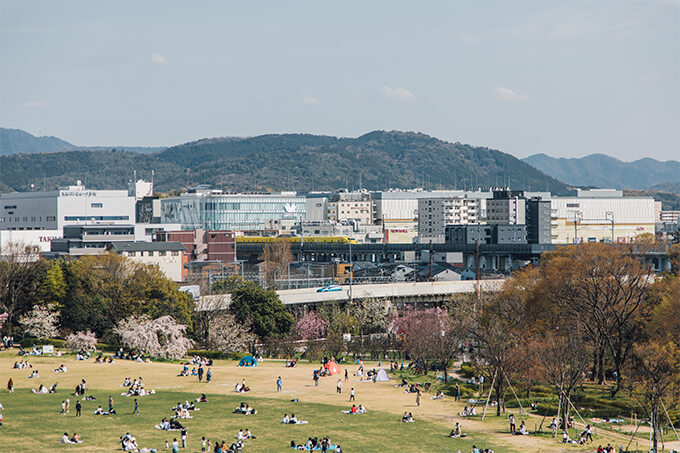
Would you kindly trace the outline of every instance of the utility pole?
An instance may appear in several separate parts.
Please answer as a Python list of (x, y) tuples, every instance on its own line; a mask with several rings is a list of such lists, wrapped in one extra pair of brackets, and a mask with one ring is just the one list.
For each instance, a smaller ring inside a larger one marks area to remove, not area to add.
[(480, 300), (481, 296), (481, 291), (480, 280), (481, 276), (480, 273), (479, 250), (479, 241), (478, 238), (475, 242), (475, 252), (474, 252), (476, 268), (476, 289), (478, 302)]
[(433, 267), (433, 249), (432, 240), (430, 240), (429, 243), (429, 270), (428, 281), (432, 281)]
[(352, 294), (353, 272), (352, 250), (352, 238), (349, 238), (349, 252), (350, 274), (350, 279), (349, 296), (349, 300), (350, 304), (352, 303), (352, 299), (353, 295)]
[(610, 217), (611, 227), (611, 242), (614, 243), (614, 212), (612, 211), (608, 211), (605, 213), (606, 217)]

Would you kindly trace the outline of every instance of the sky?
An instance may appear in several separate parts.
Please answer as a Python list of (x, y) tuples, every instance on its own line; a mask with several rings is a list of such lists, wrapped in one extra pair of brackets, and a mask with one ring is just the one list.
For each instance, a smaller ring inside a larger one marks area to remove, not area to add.
[(259, 135), (269, 133), (306, 133), (353, 137), (378, 129), (418, 131), (449, 141), (489, 147), (522, 157), (542, 152), (555, 157), (578, 157), (600, 152), (627, 161), (649, 156), (661, 160), (680, 159), (680, 0), (612, 1), (354, 1), (339, 2), (323, 1), (62, 1), (0, 0), (0, 126), (23, 129), (35, 135), (55, 135), (77, 145), (167, 146), (207, 137)]

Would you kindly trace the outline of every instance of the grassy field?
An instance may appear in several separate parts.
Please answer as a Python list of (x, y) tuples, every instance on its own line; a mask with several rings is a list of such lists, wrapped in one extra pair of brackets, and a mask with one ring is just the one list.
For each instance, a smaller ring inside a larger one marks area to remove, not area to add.
[[(598, 443), (621, 445), (623, 437), (610, 432), (597, 437), (595, 447), (564, 446), (548, 435), (512, 436), (507, 432), (507, 418), (490, 416), (482, 423), (480, 416), (463, 419), (457, 415), (464, 405), (450, 400), (431, 400), (431, 394), (424, 394), (422, 405), (417, 408), (414, 396), (406, 394), (391, 383), (365, 383), (352, 376), (357, 366), (349, 364), (350, 380), (344, 384), (343, 395), (337, 395), (335, 389), (337, 378), (323, 378), (319, 387), (315, 387), (311, 378), (313, 364), (301, 364), (295, 369), (286, 368), (279, 361), (268, 361), (255, 368), (238, 368), (233, 361), (219, 361), (213, 369), (215, 379), (210, 383), (198, 383), (196, 377), (177, 377), (181, 365), (169, 363), (144, 364), (124, 361), (106, 365), (75, 361), (71, 355), (58, 358), (27, 358), (41, 374), (41, 379), (27, 379), (30, 369), (16, 370), (10, 368), (18, 357), (9, 351), (0, 354), (0, 372), (3, 388), (10, 376), (14, 379), (16, 391), (10, 395), (5, 389), (0, 395), (3, 406), (4, 424), (0, 429), (3, 452), (70, 450), (88, 452), (120, 450), (119, 437), (129, 431), (136, 436), (140, 447), (164, 449), (164, 442), (178, 436), (178, 432), (167, 432), (153, 429), (162, 418), (172, 416), (170, 408), (180, 401), (193, 400), (202, 392), (208, 394), (208, 403), (201, 403), (193, 419), (182, 421), (189, 431), (188, 452), (200, 451), (200, 437), (231, 442), (240, 428), (249, 428), (257, 438), (246, 442), (245, 452), (288, 452), (291, 439), (301, 444), (309, 437), (328, 436), (346, 452), (470, 452), (473, 444), (502, 453), (526, 451), (537, 452), (593, 451)], [(141, 415), (132, 415), (133, 399), (121, 396), (124, 389), (119, 386), (125, 377), (143, 377), (147, 388), (156, 390), (157, 394), (139, 398)], [(75, 397), (72, 389), (84, 377), (97, 401), (83, 401), (83, 417), (75, 417)], [(364, 415), (347, 415), (340, 412), (350, 407), (347, 392), (353, 386), (357, 393), (357, 404), (364, 404), (370, 411)], [(96, 416), (91, 413), (100, 404), (106, 409), (109, 394), (113, 396), (118, 414), (114, 416)], [(259, 410), (257, 416), (245, 416), (231, 413), (242, 400)], [(63, 432), (82, 434), (83, 445), (61, 445), (59, 441)], [(29, 390), (41, 383), (49, 387), (58, 380), (59, 385), (57, 394), (35, 395)], [(469, 436), (463, 439), (450, 439), (446, 435), (457, 420)], [(285, 412), (310, 422), (306, 425), (283, 425), (279, 422)], [(234, 393), (234, 384), (244, 378), (253, 390), (246, 394)], [(400, 413), (412, 411), (417, 421), (411, 424), (400, 424)], [(62, 400), (67, 397), (71, 399), (71, 413), (65, 416), (59, 414)], [(283, 393), (275, 392), (275, 380), (279, 374), (283, 380)], [(529, 429), (540, 422), (540, 418), (525, 416)], [(63, 375), (52, 372), (62, 362), (69, 371)]]

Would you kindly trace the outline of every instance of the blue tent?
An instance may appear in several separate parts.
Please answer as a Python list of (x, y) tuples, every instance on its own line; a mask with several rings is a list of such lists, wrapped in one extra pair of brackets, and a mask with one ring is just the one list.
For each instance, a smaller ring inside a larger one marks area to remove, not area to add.
[(257, 361), (251, 356), (249, 355), (242, 358), (237, 366), (241, 367), (245, 366), (246, 367), (257, 366)]

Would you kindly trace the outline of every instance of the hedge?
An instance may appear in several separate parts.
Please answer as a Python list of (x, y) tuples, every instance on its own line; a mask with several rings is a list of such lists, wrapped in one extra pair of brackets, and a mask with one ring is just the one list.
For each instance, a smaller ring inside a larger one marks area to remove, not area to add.
[(218, 359), (239, 360), (250, 354), (242, 353), (227, 353), (219, 351), (201, 350), (187, 350), (187, 357), (196, 356), (201, 356), (207, 358), (214, 359)]

